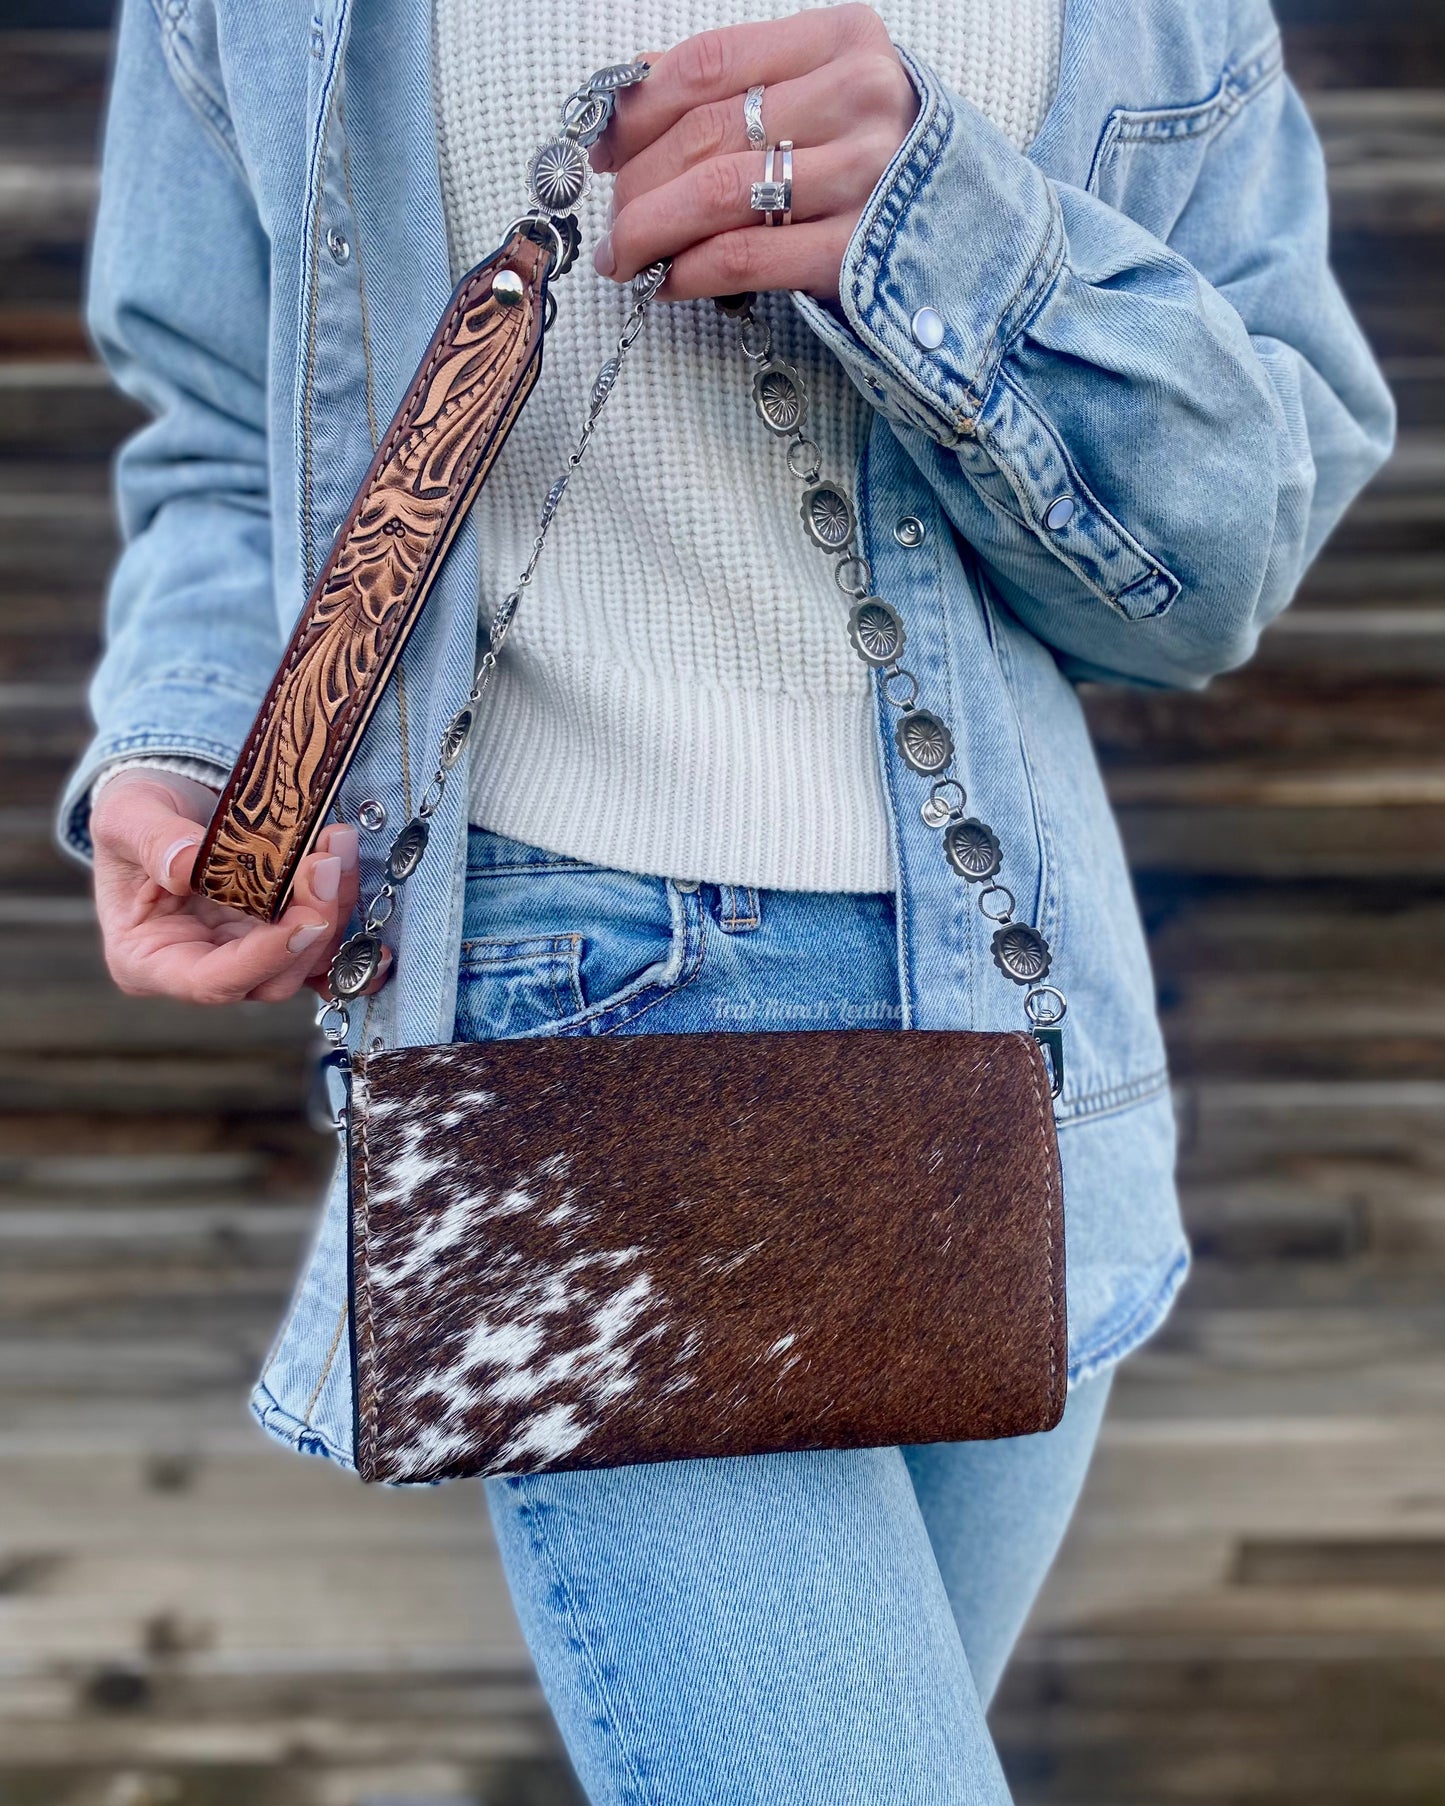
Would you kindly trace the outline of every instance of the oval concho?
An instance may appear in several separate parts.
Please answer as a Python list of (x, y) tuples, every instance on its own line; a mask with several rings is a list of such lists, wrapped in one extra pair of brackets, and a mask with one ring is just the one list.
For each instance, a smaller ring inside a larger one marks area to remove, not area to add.
[(425, 822), (413, 817), (399, 833), (389, 849), (386, 869), (389, 876), (394, 883), (401, 883), (414, 872), (424, 855), (429, 840), (429, 831)]
[(993, 958), (1000, 971), (1018, 985), (1032, 985), (1047, 975), (1051, 964), (1051, 951), (1045, 937), (1031, 925), (1014, 922), (1000, 927), (992, 937), (991, 948)]
[(850, 612), (848, 626), (849, 639), (858, 655), (870, 666), (881, 668), (895, 662), (906, 642), (906, 633), (900, 616), (892, 606), (877, 596), (867, 596), (857, 603)]
[(380, 972), (383, 952), (382, 944), (376, 936), (363, 933), (351, 937), (340, 947), (329, 969), (329, 979), (334, 996), (344, 1000), (350, 1000), (360, 995)]
[(847, 545), (852, 537), (854, 525), (852, 505), (848, 497), (840, 487), (826, 480), (811, 485), (805, 490), (800, 502), (800, 513), (804, 526), (816, 545), (828, 551), (838, 551)]
[(753, 378), (753, 398), (759, 416), (770, 432), (781, 436), (791, 434), (800, 428), (807, 415), (806, 397), (795, 370), (783, 361), (774, 360), (758, 371)]
[(1002, 864), (1000, 844), (992, 829), (979, 818), (967, 818), (953, 823), (946, 829), (943, 839), (944, 851), (950, 865), (954, 871), (971, 882), (981, 882), (994, 876)]
[(948, 726), (938, 717), (925, 709), (909, 708), (901, 718), (895, 730), (895, 742), (902, 757), (912, 770), (930, 777), (947, 767), (953, 756), (954, 744)]
[(528, 184), (536, 204), (549, 213), (565, 213), (578, 203), (587, 190), (590, 167), (585, 153), (572, 137), (562, 136), (549, 141), (535, 152), (528, 170)]

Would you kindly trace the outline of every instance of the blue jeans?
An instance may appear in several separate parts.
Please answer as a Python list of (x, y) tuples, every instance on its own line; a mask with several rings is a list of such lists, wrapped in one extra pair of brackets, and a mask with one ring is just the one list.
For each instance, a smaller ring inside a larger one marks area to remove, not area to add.
[[(488, 1481), (486, 1494), (515, 1605), (552, 1710), (589, 1798), (600, 1806), (1002, 1806), (1010, 1798), (983, 1718), (986, 1706), (1075, 1505), (1109, 1391), (1109, 1372), (1074, 1387), (1061, 1424), (1050, 1433), (1007, 1441), (702, 1460)], [(456, 1037), (888, 1026), (899, 1014), (892, 896), (763, 892), (607, 871), (472, 829)]]

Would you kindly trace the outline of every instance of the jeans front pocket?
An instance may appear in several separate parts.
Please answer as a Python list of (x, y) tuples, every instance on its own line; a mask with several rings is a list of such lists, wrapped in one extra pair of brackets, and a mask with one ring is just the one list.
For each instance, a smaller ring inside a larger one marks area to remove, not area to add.
[(701, 909), (696, 895), (685, 895), (667, 878), (617, 871), (566, 858), (475, 828), (471, 830), (454, 1039), (473, 1040), (543, 1035), (612, 1033), (641, 1015), (652, 1016), (652, 1005), (681, 986), (701, 954)]
[(457, 1038), (472, 1041), (515, 1037), (573, 1016), (585, 1007), (581, 981), (583, 938), (577, 933), (511, 938), (479, 938), (462, 942), (455, 1033)]

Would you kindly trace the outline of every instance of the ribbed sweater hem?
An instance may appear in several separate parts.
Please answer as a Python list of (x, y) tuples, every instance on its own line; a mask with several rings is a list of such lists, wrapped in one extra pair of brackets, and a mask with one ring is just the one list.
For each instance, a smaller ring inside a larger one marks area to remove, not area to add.
[(791, 695), (690, 685), (602, 661), (575, 661), (564, 670), (531, 658), (523, 647), (509, 647), (485, 697), (475, 733), (469, 813), (474, 825), (613, 869), (761, 888), (870, 892), (890, 891), (894, 882), (881, 780), (875, 761), (859, 762), (855, 749), (874, 734), (870, 693)]

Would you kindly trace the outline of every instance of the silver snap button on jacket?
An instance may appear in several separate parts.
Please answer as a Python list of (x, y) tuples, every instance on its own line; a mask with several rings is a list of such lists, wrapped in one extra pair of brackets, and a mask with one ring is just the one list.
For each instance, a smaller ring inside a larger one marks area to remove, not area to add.
[(945, 324), (941, 315), (933, 307), (925, 306), (918, 309), (912, 317), (911, 330), (916, 343), (925, 350), (932, 351), (941, 347), (945, 334)]
[(1052, 502), (1043, 517), (1045, 527), (1051, 531), (1060, 531), (1069, 524), (1075, 515), (1077, 507), (1075, 499), (1070, 496), (1062, 496)]
[(337, 264), (344, 264), (350, 259), (351, 247), (347, 238), (334, 228), (328, 230), (326, 241), (330, 255)]
[(371, 832), (380, 832), (387, 824), (387, 811), (382, 803), (374, 799), (367, 799), (360, 804), (358, 811), (358, 821), (363, 828)]
[(906, 515), (899, 519), (894, 528), (894, 537), (899, 544), (907, 548), (915, 548), (921, 545), (926, 537), (926, 530), (921, 520), (914, 515)]

